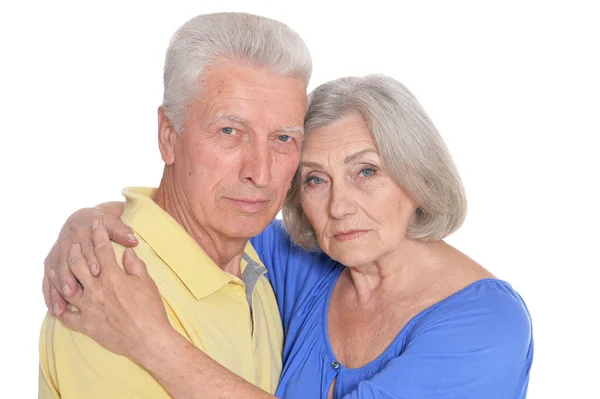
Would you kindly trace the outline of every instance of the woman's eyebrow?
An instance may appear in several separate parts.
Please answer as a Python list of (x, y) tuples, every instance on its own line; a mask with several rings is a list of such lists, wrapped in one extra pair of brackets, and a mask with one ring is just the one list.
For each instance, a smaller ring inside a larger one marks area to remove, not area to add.
[(303, 167), (311, 167), (317, 169), (322, 169), (323, 167), (322, 165), (316, 162), (305, 161), (301, 161), (300, 166)]
[(367, 153), (371, 153), (372, 152), (377, 154), (377, 152), (375, 149), (369, 148), (357, 152), (353, 154), (349, 155), (344, 159), (344, 163), (346, 163), (346, 164), (354, 160)]

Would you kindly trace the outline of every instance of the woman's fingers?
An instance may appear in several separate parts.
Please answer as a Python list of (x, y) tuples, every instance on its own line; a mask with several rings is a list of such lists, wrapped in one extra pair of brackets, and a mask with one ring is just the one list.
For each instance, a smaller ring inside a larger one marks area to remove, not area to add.
[(106, 216), (103, 224), (107, 232), (109, 238), (125, 247), (135, 247), (138, 243), (137, 239), (135, 238), (134, 231), (128, 226), (123, 223), (120, 218), (112, 216)]
[(133, 249), (127, 248), (124, 253), (123, 258), (123, 265), (125, 272), (129, 275), (133, 275), (139, 278), (144, 281), (147, 281), (150, 277), (147, 271), (146, 264), (138, 257)]
[(54, 316), (60, 316), (66, 308), (66, 302), (62, 296), (52, 285), (50, 281), (55, 278), (56, 278), (56, 274), (54, 270), (50, 269), (48, 274), (45, 274), (43, 278), (42, 290), (43, 292), (45, 303), (50, 313)]
[[(62, 237), (57, 241), (44, 261), (45, 271), (43, 286), (44, 297), (50, 313), (56, 316), (60, 315), (66, 308), (67, 303), (64, 297), (63, 291), (60, 287), (66, 284), (72, 287), (76, 287), (76, 278), (69, 272), (66, 260), (66, 256), (71, 243), (66, 237)], [(68, 289), (68, 294), (75, 292)], [(60, 277), (57, 270), (61, 270)]]
[(54, 288), (63, 296), (66, 301), (68, 301), (69, 297), (75, 293), (77, 289), (77, 279), (76, 277), (69, 268), (69, 254), (74, 243), (70, 238), (62, 238), (59, 247), (58, 263), (55, 269), (56, 276), (51, 281)]
[(91, 274), (96, 277), (100, 274), (100, 270), (98, 261), (95, 254), (93, 241), (89, 235), (85, 240), (83, 240), (80, 244), (82, 251), (83, 256), (88, 264)]
[[(84, 289), (93, 285), (95, 277), (91, 273), (86, 260), (83, 255), (80, 244), (76, 243), (72, 245), (67, 257), (68, 267), (70, 271), (82, 285)], [(77, 293), (80, 293), (81, 287), (77, 286), (75, 290), (70, 294), (69, 302), (76, 304), (73, 300)]]
[(56, 317), (60, 316), (67, 308), (67, 303), (60, 293), (52, 286), (50, 286), (50, 296), (51, 306), (49, 309), (52, 315)]
[(122, 270), (117, 262), (115, 252), (107, 231), (99, 222), (95, 222), (92, 226), (92, 240), (96, 259), (98, 260), (98, 264), (101, 269), (103, 274), (119, 272), (117, 273), (122, 273)]
[(51, 283), (51, 279), (55, 277), (56, 273), (55, 269), (56, 259), (58, 254), (56, 248), (58, 243), (55, 243), (46, 257), (44, 261), (44, 274), (42, 284), (42, 290), (45, 302), (47, 307), (52, 314), (52, 302), (50, 293)]

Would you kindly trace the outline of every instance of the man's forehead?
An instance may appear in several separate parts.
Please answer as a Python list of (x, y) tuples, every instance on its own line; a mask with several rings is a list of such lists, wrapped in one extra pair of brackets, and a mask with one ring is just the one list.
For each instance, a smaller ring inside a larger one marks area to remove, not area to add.
[(217, 63), (206, 68), (200, 79), (200, 83), (201, 87), (218, 91), (218, 93), (232, 91), (263, 91), (267, 90), (280, 91), (294, 91), (298, 90), (302, 91), (304, 97), (306, 97), (306, 83), (301, 77), (295, 76), (286, 76), (270, 71), (267, 67), (263, 67), (250, 64), (231, 64)]
[(215, 123), (223, 120), (251, 127), (261, 127), (276, 130), (295, 132), (303, 132), (303, 125), (306, 106), (306, 88), (303, 80), (296, 77), (287, 77), (274, 74), (266, 69), (248, 65), (216, 64), (207, 70), (202, 78), (199, 96), (192, 107), (196, 108), (206, 122)]

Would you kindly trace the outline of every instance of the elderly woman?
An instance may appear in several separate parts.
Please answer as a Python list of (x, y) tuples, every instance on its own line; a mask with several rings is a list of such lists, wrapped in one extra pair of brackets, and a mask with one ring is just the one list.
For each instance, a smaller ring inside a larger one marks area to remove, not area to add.
[[(448, 150), (433, 124), (412, 94), (400, 83), (386, 76), (375, 75), (362, 78), (343, 78), (321, 85), (311, 95), (305, 122), (306, 135), (301, 162), (283, 208), (283, 225), (276, 220), (260, 235), (251, 240), (264, 263), (278, 300), (286, 338), (283, 356), (284, 365), (277, 396), (284, 398), (477, 398), (525, 398), (533, 352), (531, 321), (524, 302), (508, 283), (498, 279), (474, 261), (442, 240), (460, 226), (466, 214), (466, 202), (461, 182)], [(111, 286), (100, 283), (85, 288), (88, 301), (80, 297), (72, 301), (86, 319), (85, 333), (110, 350), (128, 357), (150, 371), (172, 396), (214, 398), (266, 398), (271, 396), (218, 365), (171, 328), (157, 291), (139, 259), (130, 254), (124, 259), (126, 271), (135, 270), (135, 278), (123, 272)], [(105, 248), (110, 236), (96, 221), (92, 234), (95, 245)], [(118, 267), (113, 253), (99, 257), (103, 273)], [(82, 282), (93, 278), (86, 268), (76, 268), (74, 273)], [(112, 232), (112, 237), (124, 245), (132, 245)], [(117, 214), (120, 208), (114, 205), (103, 208)], [(111, 225), (120, 223), (113, 215)]]

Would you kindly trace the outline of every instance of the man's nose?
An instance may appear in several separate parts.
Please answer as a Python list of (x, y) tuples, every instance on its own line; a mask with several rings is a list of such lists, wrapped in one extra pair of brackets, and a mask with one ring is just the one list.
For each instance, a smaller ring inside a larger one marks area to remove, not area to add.
[(244, 150), (244, 157), (240, 176), (241, 180), (250, 180), (255, 186), (264, 187), (271, 181), (272, 156), (272, 149), (267, 140), (255, 140), (249, 143)]

